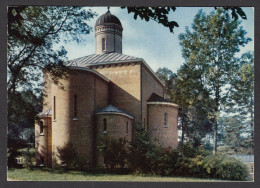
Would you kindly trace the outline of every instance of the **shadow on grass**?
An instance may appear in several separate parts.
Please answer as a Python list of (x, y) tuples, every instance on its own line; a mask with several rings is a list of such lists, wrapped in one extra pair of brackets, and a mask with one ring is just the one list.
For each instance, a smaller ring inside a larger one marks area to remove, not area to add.
[(131, 171), (128, 169), (105, 169), (91, 168), (83, 170), (74, 169), (60, 168), (54, 168), (38, 167), (34, 167), (30, 170), (38, 170), (44, 172), (55, 174), (66, 174), (64, 173), (75, 175), (80, 175), (87, 176), (92, 175), (97, 176), (114, 175), (132, 175)]

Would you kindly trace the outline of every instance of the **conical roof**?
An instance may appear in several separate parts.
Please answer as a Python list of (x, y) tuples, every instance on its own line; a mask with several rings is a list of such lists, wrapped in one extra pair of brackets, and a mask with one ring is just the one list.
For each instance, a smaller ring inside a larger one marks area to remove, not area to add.
[(134, 117), (130, 114), (126, 112), (125, 111), (115, 107), (116, 106), (114, 106), (110, 104), (111, 105), (109, 105), (104, 108), (100, 110), (98, 110), (97, 109), (96, 114), (121, 114), (127, 116), (131, 118), (132, 118)]

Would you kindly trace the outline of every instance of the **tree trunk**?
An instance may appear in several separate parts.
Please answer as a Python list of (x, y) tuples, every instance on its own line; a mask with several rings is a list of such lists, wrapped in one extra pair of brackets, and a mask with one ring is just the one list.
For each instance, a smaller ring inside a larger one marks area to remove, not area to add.
[(183, 124), (184, 120), (184, 117), (182, 116), (181, 120), (182, 130), (181, 139), (181, 143), (185, 142), (184, 141), (184, 122)]
[(218, 142), (217, 137), (217, 133), (218, 125), (216, 120), (215, 119), (214, 128), (214, 133), (213, 140), (214, 138), (213, 143), (214, 141), (213, 146), (213, 154), (214, 156), (217, 152), (217, 140)]
[(219, 111), (219, 97), (220, 99), (219, 91), (220, 93), (220, 88), (218, 84), (216, 84), (215, 97), (215, 107), (214, 111), (215, 115), (214, 122), (214, 135), (213, 140), (214, 138), (213, 149), (213, 155), (216, 155), (217, 151), (217, 144), (218, 138), (217, 140), (218, 126), (218, 116), (217, 118)]

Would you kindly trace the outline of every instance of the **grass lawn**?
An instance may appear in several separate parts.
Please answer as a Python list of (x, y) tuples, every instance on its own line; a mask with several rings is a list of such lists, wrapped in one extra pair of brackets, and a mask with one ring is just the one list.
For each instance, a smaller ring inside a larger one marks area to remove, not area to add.
[(191, 182), (206, 181), (222, 181), (224, 180), (206, 179), (193, 178), (171, 177), (164, 177), (148, 175), (126, 175), (104, 174), (91, 174), (86, 172), (74, 171), (67, 171), (56, 169), (35, 169), (31, 170), (23, 169), (16, 169), (12, 168), (14, 169), (9, 169), (8, 171), (7, 178), (8, 176), (8, 181), (20, 181), (18, 180), (27, 181), (62, 181), (66, 180), (71, 181), (147, 181), (151, 182), (150, 181), (181, 182), (186, 182), (193, 181)]

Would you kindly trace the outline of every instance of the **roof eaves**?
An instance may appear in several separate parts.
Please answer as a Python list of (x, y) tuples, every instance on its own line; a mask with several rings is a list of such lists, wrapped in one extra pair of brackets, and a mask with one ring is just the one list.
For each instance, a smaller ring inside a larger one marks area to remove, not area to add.
[(123, 115), (130, 118), (131, 119), (135, 119), (133, 117), (128, 114), (120, 112), (112, 112), (106, 111), (108, 112), (98, 112), (96, 113), (97, 115), (108, 114)]
[(141, 60), (143, 59), (131, 59), (133, 60), (130, 59), (128, 60), (124, 60), (112, 61), (100, 62), (93, 64), (89, 64), (86, 66), (93, 66), (102, 65), (109, 64), (124, 63), (139, 62), (143, 61)]
[(151, 68), (146, 62), (143, 58), (140, 58), (143, 63), (148, 69), (155, 77), (164, 87), (165, 85), (159, 78)]
[(148, 106), (149, 104), (152, 105), (167, 105), (172, 106), (176, 108), (178, 108), (180, 107), (176, 104), (169, 102), (147, 102)]
[(69, 66), (67, 67), (74, 70), (81, 70), (93, 73), (104, 79), (106, 82), (110, 82), (110, 80), (98, 72), (94, 70), (84, 67)]

